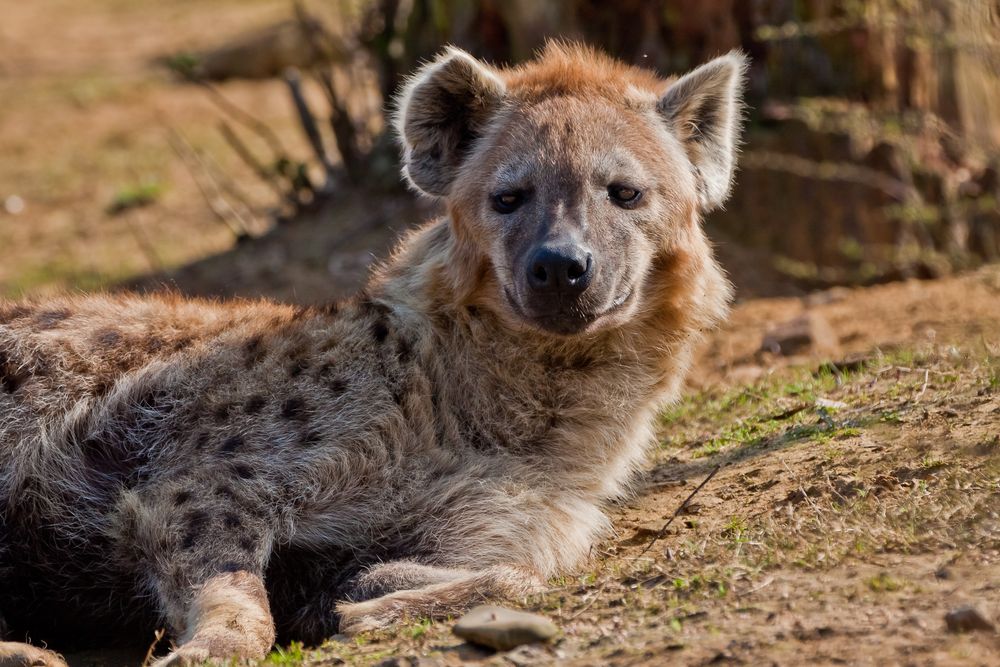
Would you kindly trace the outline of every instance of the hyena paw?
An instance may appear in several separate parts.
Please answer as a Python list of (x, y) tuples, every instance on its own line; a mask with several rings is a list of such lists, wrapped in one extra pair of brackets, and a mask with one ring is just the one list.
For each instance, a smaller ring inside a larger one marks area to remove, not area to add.
[(0, 642), (0, 667), (67, 667), (62, 657), (52, 652), (26, 644), (9, 642)]
[(393, 626), (403, 618), (404, 609), (398, 602), (381, 598), (357, 603), (344, 603), (337, 606), (337, 612), (340, 618), (339, 632), (351, 636), (365, 632), (383, 630)]

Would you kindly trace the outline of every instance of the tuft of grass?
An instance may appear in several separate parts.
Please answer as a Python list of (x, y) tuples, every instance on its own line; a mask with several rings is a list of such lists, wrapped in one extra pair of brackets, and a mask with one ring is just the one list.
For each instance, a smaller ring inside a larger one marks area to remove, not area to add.
[(300, 665), (305, 661), (306, 656), (301, 642), (293, 642), (284, 648), (278, 646), (267, 656), (261, 664), (271, 666), (280, 667), (296, 665)]
[(196, 74), (201, 63), (201, 59), (198, 54), (191, 52), (179, 52), (164, 59), (163, 64), (181, 78), (195, 78)]
[(894, 592), (902, 589), (904, 585), (902, 581), (892, 577), (887, 572), (880, 572), (880, 573), (865, 580), (867, 587), (872, 591), (877, 593), (888, 592)]
[(118, 215), (127, 211), (151, 205), (157, 202), (163, 194), (165, 188), (157, 181), (149, 181), (120, 188), (106, 208), (107, 215)]
[(409, 638), (413, 640), (417, 640), (425, 636), (431, 628), (433, 623), (431, 619), (427, 618), (421, 618), (406, 627), (404, 631)]
[(744, 541), (744, 536), (748, 529), (748, 524), (745, 518), (733, 515), (724, 527), (722, 532), (723, 536), (735, 542)]

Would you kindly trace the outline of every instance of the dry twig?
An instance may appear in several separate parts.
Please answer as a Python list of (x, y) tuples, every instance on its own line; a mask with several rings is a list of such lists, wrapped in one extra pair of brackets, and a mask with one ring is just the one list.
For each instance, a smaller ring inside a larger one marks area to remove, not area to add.
[(656, 535), (650, 541), (642, 551), (636, 556), (634, 560), (640, 558), (660, 539), (664, 536), (672, 523), (685, 509), (698, 492), (718, 473), (722, 466), (718, 464), (708, 475), (688, 496), (681, 504)]
[[(200, 193), (206, 202), (210, 210), (233, 234), (235, 238), (241, 239), (250, 236), (250, 226), (248, 222), (231, 204), (222, 193), (210, 170), (196, 150), (182, 135), (172, 128), (168, 128), (168, 142), (187, 167)], [(203, 176), (199, 178), (196, 166)]]

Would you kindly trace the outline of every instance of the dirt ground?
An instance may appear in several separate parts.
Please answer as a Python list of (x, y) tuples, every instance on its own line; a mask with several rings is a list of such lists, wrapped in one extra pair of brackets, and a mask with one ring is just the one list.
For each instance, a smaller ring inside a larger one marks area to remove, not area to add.
[[(615, 528), (584, 570), (552, 582), (547, 594), (511, 603), (546, 614), (562, 628), (554, 643), (497, 654), (477, 650), (451, 636), (451, 623), (414, 619), (396, 632), (275, 651), (268, 664), (495, 665), (569, 664), (1000, 665), (998, 631), (949, 632), (944, 615), (970, 604), (1000, 627), (1000, 266), (942, 280), (800, 294), (751, 252), (718, 238), (720, 252), (740, 289), (740, 303), (725, 326), (707, 340), (683, 401), (663, 414), (659, 445), (633, 499), (612, 509)], [(338, 201), (317, 220), (297, 222), (235, 248), (232, 233), (212, 216), (191, 176), (166, 139), (172, 127), (244, 186), (263, 234), (272, 195), (249, 175), (218, 134), (219, 111), (197, 87), (179, 85), (150, 62), (165, 53), (197, 48), (288, 15), (285, 0), (35, 0), (4, 4), (0, 26), (0, 197), (0, 295), (111, 287), (121, 281), (145, 289), (166, 285), (186, 293), (255, 296), (310, 302), (351, 292), (398, 232), (434, 211), (409, 199)], [(229, 82), (219, 87), (226, 96), (276, 128), (292, 151), (306, 152), (280, 82)], [(811, 318), (815, 339), (789, 355), (762, 344), (772, 330), (802, 317)], [(150, 204), (117, 216), (107, 212), (115, 201), (145, 187), (153, 194)], [(104, 654), (71, 657), (74, 665), (134, 663)], [(714, 475), (657, 540), (660, 530), (688, 495), (718, 467)], [(12, 194), (24, 200), (23, 212), (5, 212), (3, 204)]]

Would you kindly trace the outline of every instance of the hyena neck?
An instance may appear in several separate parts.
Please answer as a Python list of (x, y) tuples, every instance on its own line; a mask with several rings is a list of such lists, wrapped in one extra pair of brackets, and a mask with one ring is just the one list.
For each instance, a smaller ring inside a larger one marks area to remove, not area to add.
[[(368, 287), (371, 295), (414, 314), (448, 366), (437, 379), (444, 407), (469, 426), (469, 437), (483, 440), (473, 446), (494, 448), (551, 471), (561, 488), (576, 488), (581, 494), (606, 498), (621, 495), (655, 440), (653, 426), (659, 408), (676, 398), (701, 331), (723, 314), (728, 296), (726, 284), (704, 244), (704, 252), (666, 257), (654, 267), (647, 307), (626, 327), (589, 337), (559, 339), (505, 325), (495, 310), (492, 272), (470, 260), (453, 235), (446, 218), (417, 229)], [(478, 289), (465, 286), (462, 279), (474, 276)], [(712, 294), (707, 304), (697, 297)]]

